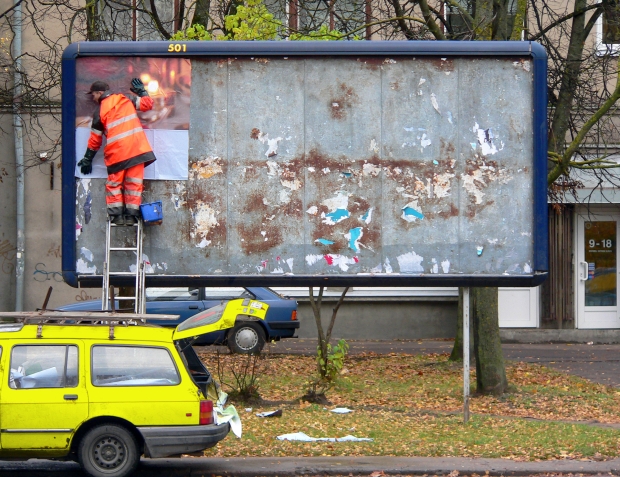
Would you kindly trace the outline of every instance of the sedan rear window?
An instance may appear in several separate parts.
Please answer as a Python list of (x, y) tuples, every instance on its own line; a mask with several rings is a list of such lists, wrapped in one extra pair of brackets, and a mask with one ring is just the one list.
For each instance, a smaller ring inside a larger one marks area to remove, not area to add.
[(198, 301), (199, 288), (195, 287), (171, 287), (167, 288), (146, 288), (146, 298), (147, 302), (156, 301)]
[(168, 350), (163, 348), (140, 346), (94, 346), (92, 350), (92, 364), (91, 377), (93, 385), (98, 386), (165, 386), (176, 385), (180, 383), (180, 377), (173, 359)]

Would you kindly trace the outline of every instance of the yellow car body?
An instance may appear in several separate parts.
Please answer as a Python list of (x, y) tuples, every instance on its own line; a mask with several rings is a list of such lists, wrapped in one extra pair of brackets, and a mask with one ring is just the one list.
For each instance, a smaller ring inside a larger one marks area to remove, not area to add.
[[(212, 408), (217, 399), (216, 385), (190, 345), (192, 338), (222, 327), (232, 327), (237, 320), (264, 319), (268, 305), (250, 300), (234, 300), (208, 316), (197, 315), (182, 323), (175, 330), (142, 323), (143, 319), (153, 320), (158, 315), (137, 315), (69, 312), (33, 313), (0, 313), (5, 322), (0, 324), (0, 458), (61, 458), (78, 460), (88, 475), (95, 476), (122, 477), (133, 472), (140, 457), (166, 457), (198, 452), (215, 445), (229, 433), (229, 423), (216, 425)], [(22, 322), (5, 323), (12, 318)]]

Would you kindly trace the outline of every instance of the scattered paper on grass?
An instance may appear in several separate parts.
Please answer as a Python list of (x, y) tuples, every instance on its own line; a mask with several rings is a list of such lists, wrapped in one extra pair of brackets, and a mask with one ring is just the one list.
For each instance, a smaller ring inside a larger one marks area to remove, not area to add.
[(257, 417), (262, 417), (260, 418), (269, 417), (281, 417), (282, 415), (282, 411), (281, 409), (277, 409), (279, 410), (265, 412), (259, 413), (256, 414)]
[(224, 409), (219, 406), (213, 408), (215, 420), (215, 423), (219, 425), (224, 423), (229, 422), (231, 430), (237, 438), (241, 438), (242, 434), (242, 426), (240, 418), (236, 409), (233, 405), (229, 405)]
[(346, 408), (335, 408), (330, 411), (331, 412), (339, 414), (346, 414), (352, 412), (353, 412), (353, 410)]
[(351, 442), (370, 441), (374, 440), (371, 438), (360, 438), (350, 435), (342, 437), (336, 438), (331, 437), (313, 438), (302, 432), (296, 432), (298, 433), (293, 433), (277, 436), (277, 440), (282, 440), (296, 441), (309, 442), (324, 441), (333, 442)]

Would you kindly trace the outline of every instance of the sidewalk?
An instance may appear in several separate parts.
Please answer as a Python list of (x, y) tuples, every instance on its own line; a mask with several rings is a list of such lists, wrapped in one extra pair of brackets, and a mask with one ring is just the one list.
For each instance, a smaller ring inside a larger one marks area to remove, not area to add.
[[(374, 472), (382, 472), (387, 475), (447, 475), (457, 470), (460, 476), (477, 474), (526, 476), (549, 473), (576, 474), (607, 474), (618, 475), (620, 471), (620, 459), (601, 462), (568, 460), (533, 462), (515, 462), (503, 459), (376, 457), (319, 457), (299, 458), (295, 457), (275, 458), (196, 458), (143, 460), (138, 471), (134, 475), (138, 477), (175, 477), (204, 476), (269, 477), (330, 475), (335, 476), (364, 475), (369, 476)], [(45, 476), (82, 477), (78, 464), (40, 460), (32, 460), (27, 462), (0, 462), (0, 476), (40, 477)]]
[[(620, 344), (549, 343), (524, 343), (504, 343), (502, 347), (505, 360), (520, 362), (539, 363), (563, 372), (576, 375), (604, 385), (620, 387)], [(408, 354), (451, 353), (453, 346), (453, 340), (348, 340), (350, 355), (371, 352), (380, 354), (399, 353)], [(270, 344), (265, 348), (270, 353), (315, 355), (317, 343), (316, 339), (289, 339)], [(222, 352), (227, 352), (227, 348), (222, 348)]]

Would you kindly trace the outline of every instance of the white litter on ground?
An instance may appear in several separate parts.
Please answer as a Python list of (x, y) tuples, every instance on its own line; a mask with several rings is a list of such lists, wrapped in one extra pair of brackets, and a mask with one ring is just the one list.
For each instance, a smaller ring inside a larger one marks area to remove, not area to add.
[(353, 412), (353, 410), (346, 408), (335, 408), (329, 411), (335, 413), (340, 414), (346, 414), (352, 412)]
[(325, 441), (330, 442), (349, 442), (370, 441), (374, 440), (371, 438), (360, 438), (350, 435), (342, 437), (336, 438), (331, 437), (315, 438), (311, 437), (301, 431), (296, 433), (286, 434), (277, 436), (278, 441), (279, 440), (299, 441), (306, 442)]

